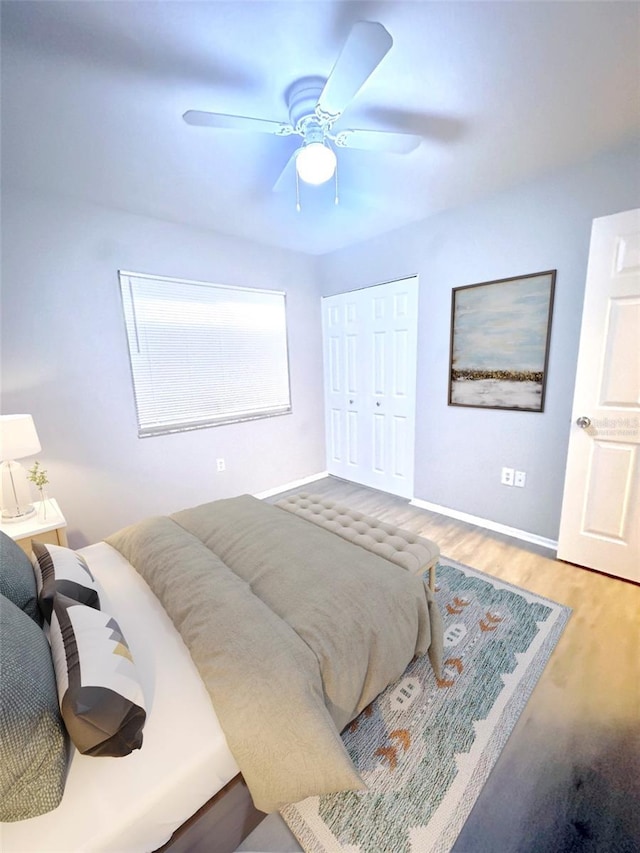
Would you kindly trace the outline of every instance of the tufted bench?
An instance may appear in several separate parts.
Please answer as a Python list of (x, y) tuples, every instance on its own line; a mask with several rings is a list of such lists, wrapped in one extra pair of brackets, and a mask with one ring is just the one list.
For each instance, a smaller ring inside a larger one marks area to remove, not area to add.
[(293, 513), (333, 532), (345, 539), (391, 561), (415, 574), (420, 574), (429, 569), (429, 584), (431, 591), (435, 590), (436, 565), (440, 552), (439, 547), (432, 541), (378, 520), (319, 496), (302, 493), (280, 499), (275, 506)]

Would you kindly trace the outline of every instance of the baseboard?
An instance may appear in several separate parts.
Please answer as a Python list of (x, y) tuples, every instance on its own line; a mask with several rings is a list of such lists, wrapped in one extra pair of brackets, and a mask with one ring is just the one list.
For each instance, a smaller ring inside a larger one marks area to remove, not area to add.
[(271, 489), (254, 495), (257, 498), (261, 500), (294, 489), (299, 488), (306, 485), (329, 476), (328, 470), (308, 477), (294, 481), (288, 483)]
[(410, 501), (411, 505), (462, 521), (543, 547), (557, 552), (558, 542), (532, 533), (505, 525), (483, 518), (416, 498)]

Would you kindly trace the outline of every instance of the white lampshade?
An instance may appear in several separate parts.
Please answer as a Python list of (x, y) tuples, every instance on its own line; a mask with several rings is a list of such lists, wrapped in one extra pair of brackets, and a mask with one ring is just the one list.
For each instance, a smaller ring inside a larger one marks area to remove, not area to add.
[(296, 168), (299, 178), (307, 183), (318, 185), (328, 181), (334, 174), (336, 167), (337, 159), (334, 151), (322, 142), (311, 142), (303, 146), (298, 152), (296, 158)]
[(29, 486), (24, 468), (16, 459), (34, 455), (40, 451), (41, 447), (32, 417), (25, 414), (0, 416), (0, 458), (2, 462), (0, 469), (0, 499), (2, 507), (2, 522), (20, 521), (34, 513)]
[(35, 427), (32, 416), (27, 414), (19, 414), (15, 415), (0, 415), (0, 459), (4, 461), (18, 459), (36, 454), (42, 449)]

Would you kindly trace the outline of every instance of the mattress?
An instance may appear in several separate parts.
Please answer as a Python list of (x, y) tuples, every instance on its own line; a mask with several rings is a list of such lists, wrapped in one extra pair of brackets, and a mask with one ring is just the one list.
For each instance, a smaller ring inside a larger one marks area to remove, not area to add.
[(81, 549), (100, 587), (101, 609), (116, 618), (129, 644), (143, 689), (148, 713), (142, 749), (122, 758), (99, 758), (79, 755), (74, 749), (62, 803), (52, 812), (26, 821), (0, 824), (0, 850), (4, 853), (23, 851), (55, 853), (81, 853), (97, 850), (110, 853), (140, 853), (157, 849), (169, 839), (172, 833), (239, 772), (204, 686), (183, 641), (153, 593), (131, 565), (119, 553), (104, 542)]

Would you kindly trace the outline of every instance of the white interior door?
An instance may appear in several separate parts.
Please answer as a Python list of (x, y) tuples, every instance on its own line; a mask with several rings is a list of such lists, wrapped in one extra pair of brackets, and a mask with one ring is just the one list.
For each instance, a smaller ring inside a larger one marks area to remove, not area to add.
[(398, 281), (323, 298), (323, 328), (325, 383), (325, 406), (328, 472), (337, 476), (408, 498), (413, 497), (418, 298), (418, 279), (414, 277)]
[(640, 209), (594, 220), (588, 267), (570, 440), (557, 556), (561, 559), (640, 583), (640, 463), (639, 459), (640, 427)]

